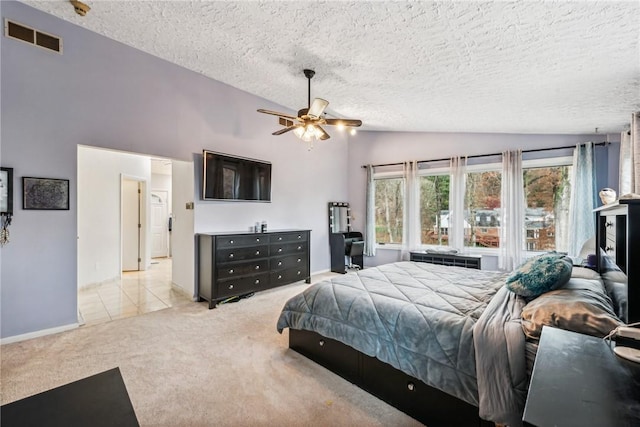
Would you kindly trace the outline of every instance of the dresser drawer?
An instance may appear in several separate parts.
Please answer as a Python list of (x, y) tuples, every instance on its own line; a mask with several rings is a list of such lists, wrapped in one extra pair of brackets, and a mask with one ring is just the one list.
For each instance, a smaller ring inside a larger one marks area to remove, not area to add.
[(307, 240), (308, 233), (304, 232), (291, 232), (289, 233), (282, 233), (274, 234), (270, 236), (270, 243), (276, 243), (297, 242), (306, 242)]
[(236, 263), (229, 263), (219, 264), (216, 269), (218, 279), (221, 279), (239, 277), (244, 275), (260, 273), (269, 269), (269, 259), (259, 259), (259, 260)]
[(269, 247), (265, 245), (248, 247), (227, 248), (216, 250), (216, 262), (220, 263), (244, 260), (248, 260), (268, 257), (269, 253)]
[(306, 251), (308, 245), (304, 242), (293, 242), (291, 243), (272, 244), (270, 248), (270, 256), (275, 257), (283, 255), (298, 254), (303, 255)]
[(268, 285), (269, 279), (269, 273), (256, 274), (258, 275), (240, 277), (242, 278), (220, 280), (217, 285), (218, 287), (218, 298), (222, 298), (231, 296), (240, 295), (259, 290)]
[(217, 236), (216, 239), (216, 244), (217, 248), (232, 248), (246, 246), (255, 246), (260, 245), (267, 244), (269, 240), (267, 235), (261, 234), (257, 234), (239, 235)]
[(307, 260), (307, 256), (306, 252), (300, 254), (284, 256), (278, 257), (278, 256), (271, 258), (270, 267), (272, 271), (277, 270), (282, 270), (290, 268), (301, 268), (306, 265)]
[(297, 281), (306, 279), (309, 275), (307, 266), (303, 265), (298, 268), (292, 268), (284, 270), (276, 271), (271, 272), (271, 277), (270, 286), (273, 287), (295, 282)]

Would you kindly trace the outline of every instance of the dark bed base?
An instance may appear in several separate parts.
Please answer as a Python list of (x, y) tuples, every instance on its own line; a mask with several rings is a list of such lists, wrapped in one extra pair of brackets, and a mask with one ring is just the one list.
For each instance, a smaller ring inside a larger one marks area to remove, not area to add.
[(419, 421), (430, 427), (470, 426), (493, 427), (494, 423), (478, 418), (478, 408), (441, 391), (429, 386), (414, 378), (373, 357), (368, 356), (338, 341), (324, 337), (316, 332), (289, 329), (289, 347), (370, 393)]

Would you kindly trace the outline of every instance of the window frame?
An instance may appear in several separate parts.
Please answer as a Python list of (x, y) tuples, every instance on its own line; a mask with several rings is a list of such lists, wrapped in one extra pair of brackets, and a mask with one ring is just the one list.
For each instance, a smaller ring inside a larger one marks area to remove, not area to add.
[[(522, 160), (522, 165), (523, 173), (525, 169), (546, 167), (573, 166), (573, 156), (565, 153), (561, 155), (552, 155), (538, 158)], [(465, 173), (474, 173), (496, 171), (502, 173), (502, 161), (497, 162), (494, 160), (496, 157), (492, 155), (492, 159), (486, 163), (480, 162), (465, 166)], [(419, 168), (418, 172), (418, 176), (452, 175), (450, 165), (442, 166)], [(402, 165), (392, 170), (381, 171), (372, 173), (374, 181), (380, 179), (392, 179), (397, 178), (404, 179)], [(499, 255), (500, 248), (464, 247), (464, 253), (482, 255)], [(397, 250), (402, 249), (402, 243), (380, 243), (376, 241), (376, 249), (387, 250)], [(418, 249), (422, 250), (432, 248), (439, 248), (440, 246), (420, 243)], [(525, 252), (530, 256), (538, 255), (547, 251), (530, 251), (525, 248)]]

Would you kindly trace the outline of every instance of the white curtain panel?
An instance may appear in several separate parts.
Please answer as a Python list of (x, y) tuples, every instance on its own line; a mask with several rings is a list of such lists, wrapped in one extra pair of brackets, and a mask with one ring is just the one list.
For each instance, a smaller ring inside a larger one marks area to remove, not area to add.
[(364, 240), (365, 242), (363, 252), (365, 256), (375, 256), (376, 252), (375, 213), (375, 192), (374, 169), (372, 165), (367, 165), (366, 168), (367, 177), (366, 186), (366, 213), (365, 236)]
[(588, 240), (595, 235), (594, 202), (594, 188), (593, 143), (589, 141), (583, 145), (578, 143), (574, 151), (572, 170), (572, 180), (570, 205), (569, 210), (569, 256), (579, 256), (583, 245)]
[(634, 148), (631, 142), (631, 137), (630, 132), (624, 131), (621, 135), (620, 155), (619, 166), (619, 196), (635, 192), (633, 158)]
[(418, 248), (421, 240), (420, 235), (420, 214), (419, 209), (420, 185), (418, 173), (418, 165), (417, 161), (404, 162), (403, 178), (404, 176), (405, 193), (403, 215), (403, 240), (401, 256), (401, 260), (409, 260), (411, 251)]
[(501, 186), (501, 202), (499, 268), (506, 271), (511, 271), (523, 261), (525, 234), (524, 222), (525, 209), (522, 161), (522, 150), (503, 152)]
[(640, 112), (636, 112), (632, 114), (630, 133), (632, 149), (633, 166), (633, 178), (631, 190), (632, 193), (640, 193)]
[(466, 169), (467, 157), (452, 157), (450, 161), (450, 180), (449, 203), (449, 246), (460, 251), (464, 250), (464, 235), (465, 231), (464, 208), (464, 200), (466, 185)]

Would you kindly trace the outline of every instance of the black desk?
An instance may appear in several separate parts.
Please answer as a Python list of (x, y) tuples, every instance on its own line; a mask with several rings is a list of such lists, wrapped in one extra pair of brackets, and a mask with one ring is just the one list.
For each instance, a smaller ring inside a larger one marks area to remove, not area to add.
[(523, 419), (526, 425), (540, 427), (555, 426), (559, 427), (640, 426), (640, 365), (617, 357), (603, 339), (552, 328), (544, 327), (542, 333), (532, 375)]
[(37, 427), (47, 426), (54, 427), (83, 427), (87, 426), (98, 427), (140, 427), (118, 367), (110, 370), (1, 406), (0, 408), (0, 421), (3, 427), (11, 427), (15, 426), (26, 427), (30, 426)]

